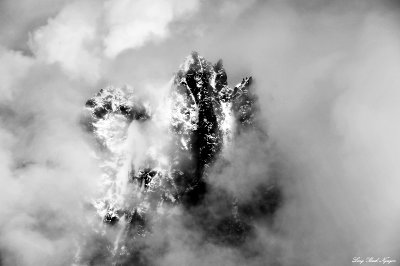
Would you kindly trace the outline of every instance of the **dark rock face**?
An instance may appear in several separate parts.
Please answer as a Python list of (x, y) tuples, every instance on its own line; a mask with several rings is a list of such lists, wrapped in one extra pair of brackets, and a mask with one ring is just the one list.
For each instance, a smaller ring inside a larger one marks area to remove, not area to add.
[(256, 95), (251, 91), (252, 77), (246, 78), (238, 85), (234, 89), (231, 97), (233, 104), (233, 110), (237, 121), (240, 125), (241, 129), (252, 127), (257, 127), (256, 122), (256, 117), (258, 112), (257, 99)]
[[(120, 152), (119, 146), (123, 146), (128, 127), (133, 121), (145, 123), (151, 120), (151, 111), (141, 103), (128, 88), (106, 88), (85, 103), (90, 113), (89, 128), (103, 146), (106, 155), (103, 159), (103, 168), (107, 185), (104, 199), (97, 200), (95, 206), (104, 224), (106, 230), (118, 230), (118, 235), (115, 241), (103, 241), (100, 250), (92, 253), (108, 254), (103, 261), (115, 265), (152, 265), (152, 261), (148, 256), (149, 249), (148, 236), (152, 234), (152, 227), (160, 218), (161, 209), (165, 210), (167, 206), (182, 206), (185, 213), (183, 224), (189, 230), (201, 231), (205, 242), (211, 242), (218, 246), (241, 247), (253, 233), (252, 221), (258, 217), (273, 217), (282, 200), (279, 188), (274, 184), (266, 184), (260, 187), (253, 201), (240, 201), (225, 190), (211, 185), (207, 180), (211, 169), (217, 161), (223, 162), (222, 150), (234, 140), (234, 136), (252, 130), (263, 132), (257, 122), (258, 106), (257, 99), (252, 88), (252, 77), (246, 78), (232, 89), (228, 86), (226, 73), (221, 60), (214, 65), (194, 52), (185, 61), (176, 75), (169, 95), (171, 106), (170, 126), (171, 142), (169, 152), (166, 156), (169, 162), (169, 167), (165, 168), (156, 167), (157, 159), (152, 158), (153, 164), (133, 165), (122, 181), (118, 169), (126, 165), (127, 156)], [(91, 265), (103, 265), (90, 263), (94, 258), (83, 258), (82, 262)], [(164, 249), (157, 249), (157, 256), (162, 256)]]
[[(209, 168), (215, 157), (221, 149), (223, 144), (222, 131), (220, 125), (220, 120), (222, 119), (221, 101), (217, 89), (211, 85), (215, 79), (215, 73), (212, 65), (203, 58), (194, 53), (187, 60), (183, 69), (180, 70), (176, 76), (174, 87), (172, 94), (173, 99), (184, 99), (173, 102), (175, 109), (172, 116), (172, 132), (176, 135), (175, 147), (172, 170), (174, 178), (179, 185), (181, 193), (185, 201), (195, 203), (201, 198), (201, 194), (205, 192), (203, 176), (206, 169)], [(180, 118), (182, 113), (185, 115), (184, 119)], [(189, 160), (182, 160), (184, 157), (189, 157)]]

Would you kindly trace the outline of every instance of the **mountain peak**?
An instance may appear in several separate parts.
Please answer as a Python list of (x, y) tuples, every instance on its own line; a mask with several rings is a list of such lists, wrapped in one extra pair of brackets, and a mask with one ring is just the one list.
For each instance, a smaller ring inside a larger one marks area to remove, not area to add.
[[(147, 135), (153, 133), (145, 130), (141, 134), (140, 127), (148, 128), (145, 123), (154, 123), (149, 108), (143, 105), (130, 87), (109, 87), (102, 89), (85, 103), (91, 115), (91, 129), (94, 135), (103, 145), (98, 157), (103, 171), (102, 179), (103, 196), (94, 200), (94, 205), (105, 226), (120, 228), (119, 232), (112, 243), (108, 243), (111, 261), (123, 266), (142, 259), (141, 251), (136, 248), (146, 243), (148, 234), (152, 234), (151, 228), (172, 210), (174, 206), (180, 206), (184, 212), (195, 220), (208, 220), (198, 225), (213, 241), (230, 245), (241, 245), (252, 226), (246, 223), (246, 212), (241, 211), (241, 203), (231, 194), (224, 198), (229, 209), (224, 211), (219, 217), (213, 217), (205, 205), (205, 199), (210, 190), (217, 190), (223, 195), (227, 193), (224, 189), (212, 187), (209, 183), (208, 177), (216, 162), (226, 162), (218, 166), (230, 164), (224, 156), (224, 151), (234, 142), (237, 134), (245, 130), (251, 130), (257, 127), (256, 119), (258, 107), (257, 100), (252, 89), (252, 77), (246, 78), (232, 89), (228, 84), (227, 76), (222, 60), (212, 64), (196, 52), (192, 52), (184, 61), (178, 71), (171, 86), (168, 100), (171, 110), (169, 126), (165, 131), (169, 134), (167, 149), (155, 148)], [(132, 142), (129, 138), (129, 129), (132, 124), (137, 131), (133, 137), (142, 139)], [(203, 208), (207, 215), (199, 217), (197, 212), (190, 212), (194, 208)], [(141, 161), (133, 161), (131, 154), (141, 152)], [(266, 198), (270, 201), (269, 194), (274, 199), (278, 197), (268, 192)], [(115, 229), (102, 228), (111, 234)], [(153, 150), (157, 150), (157, 156), (151, 156)], [(243, 202), (243, 207), (246, 211), (250, 208)]]
[(95, 119), (105, 119), (110, 113), (123, 115), (129, 120), (147, 120), (150, 116), (149, 111), (145, 107), (137, 98), (134, 93), (134, 89), (132, 87), (128, 86), (117, 87), (113, 86), (109, 86), (102, 89), (93, 97), (86, 101), (85, 105), (90, 111)]

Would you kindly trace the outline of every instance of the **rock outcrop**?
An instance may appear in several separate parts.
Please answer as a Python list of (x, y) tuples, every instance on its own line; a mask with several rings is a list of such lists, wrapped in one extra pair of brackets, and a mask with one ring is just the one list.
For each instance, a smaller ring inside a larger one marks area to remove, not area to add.
[[(272, 215), (278, 207), (281, 197), (278, 187), (268, 185), (266, 189), (259, 188), (265, 199), (257, 203), (241, 202), (223, 189), (214, 187), (208, 183), (208, 176), (216, 161), (224, 161), (224, 151), (234, 141), (236, 135), (252, 130), (263, 131), (257, 121), (259, 107), (252, 86), (252, 77), (246, 77), (236, 86), (232, 88), (228, 85), (227, 74), (220, 59), (214, 66), (194, 51), (184, 62), (173, 79), (168, 98), (170, 113), (168, 130), (170, 137), (167, 152), (163, 156), (143, 154), (142, 165), (134, 165), (128, 151), (136, 148), (129, 146), (129, 126), (133, 123), (140, 125), (152, 120), (153, 111), (136, 97), (134, 91), (128, 87), (119, 88), (107, 87), (86, 102), (89, 119), (86, 127), (94, 134), (99, 146), (98, 158), (103, 171), (100, 197), (92, 202), (103, 223), (102, 234), (107, 236), (107, 231), (114, 232), (115, 236), (113, 242), (109, 236), (102, 246), (104, 261), (118, 265), (152, 265), (145, 252), (148, 246), (146, 240), (148, 235), (153, 234), (151, 225), (171, 207), (178, 206), (196, 222), (186, 226), (197, 226), (208, 240), (220, 245), (238, 246), (245, 242), (248, 235), (252, 233), (252, 225), (248, 216), (255, 216), (264, 211), (260, 205)], [(213, 200), (217, 202), (222, 214), (217, 216), (213, 215), (208, 208)], [(89, 265), (95, 258), (83, 257), (79, 260)]]

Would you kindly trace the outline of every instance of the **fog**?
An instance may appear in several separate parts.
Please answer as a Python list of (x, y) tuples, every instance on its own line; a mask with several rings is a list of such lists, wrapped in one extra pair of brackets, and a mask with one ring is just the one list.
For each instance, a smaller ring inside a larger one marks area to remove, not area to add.
[[(397, 191), (399, 186), (400, 126), (398, 117), (400, 113), (400, 46), (398, 4), (394, 1), (217, 1), (199, 0), (183, 1), (94, 1), (6, 1), (0, 3), (0, 185), (0, 257), (2, 265), (71, 265), (78, 246), (92, 222), (84, 205), (95, 195), (100, 170), (93, 156), (92, 139), (82, 130), (79, 120), (85, 101), (99, 89), (108, 84), (133, 86), (139, 95), (155, 108), (160, 103), (158, 97), (184, 58), (194, 49), (213, 63), (223, 58), (231, 87), (247, 76), (253, 76), (261, 110), (261, 122), (268, 134), (268, 141), (248, 134), (240, 138), (232, 156), (233, 166), (210, 181), (241, 198), (250, 198), (261, 180), (271, 178), (268, 163), (279, 164), (278, 181), (283, 193), (283, 201), (271, 227), (261, 223), (256, 225), (257, 236), (246, 245), (263, 255), (241, 257), (231, 249), (200, 243), (197, 231), (185, 231), (181, 220), (186, 218), (180, 210), (165, 221), (166, 227), (152, 238), (167, 239), (171, 246), (167, 256), (153, 259), (159, 265), (349, 265), (354, 257), (391, 257), (399, 261), (400, 244), (398, 224), (400, 220), (400, 197)], [(237, 170), (250, 165), (252, 170), (245, 182), (238, 176), (230, 178)]]

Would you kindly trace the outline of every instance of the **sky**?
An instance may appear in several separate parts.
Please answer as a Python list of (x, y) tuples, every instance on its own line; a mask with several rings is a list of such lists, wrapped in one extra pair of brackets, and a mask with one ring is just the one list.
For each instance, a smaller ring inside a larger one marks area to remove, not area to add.
[[(279, 247), (282, 265), (350, 265), (353, 257), (391, 257), (400, 261), (400, 244), (398, 224), (400, 220), (400, 197), (397, 189), (400, 184), (400, 139), (400, 90), (399, 5), (397, 1), (291, 0), (276, 1), (146, 0), (84, 0), (78, 1), (56, 0), (1, 0), (0, 5), (0, 202), (0, 256), (4, 265), (68, 265), (78, 244), (78, 240), (91, 224), (86, 220), (84, 203), (96, 193), (95, 183), (101, 171), (93, 158), (91, 138), (82, 131), (79, 120), (86, 99), (106, 85), (130, 85), (154, 107), (158, 104), (158, 96), (186, 56), (194, 49), (213, 63), (222, 57), (230, 85), (238, 83), (246, 76), (253, 76), (272, 153), (281, 166), (280, 184), (284, 195), (284, 203), (276, 217), (277, 236), (259, 224), (260, 237), (256, 242), (262, 248)], [(190, 250), (182, 249), (181, 243), (176, 239), (176, 250), (165, 260), (176, 265), (205, 265), (222, 261), (227, 265), (237, 265), (231, 251), (225, 250), (218, 256), (211, 247), (200, 251), (210, 255), (205, 262)], [(249, 156), (236, 163), (262, 165), (264, 157), (248, 149)], [(222, 178), (231, 190), (240, 191), (243, 180)], [(248, 190), (241, 193), (249, 196), (258, 180), (252, 180)], [(246, 261), (250, 265), (260, 265), (260, 260)], [(276, 255), (266, 251), (263, 260)], [(255, 144), (250, 137), (245, 143)], [(172, 230), (180, 225), (171, 224)]]

